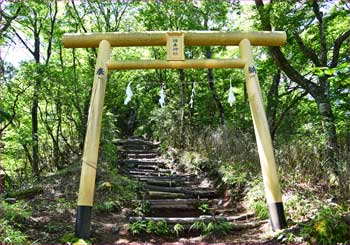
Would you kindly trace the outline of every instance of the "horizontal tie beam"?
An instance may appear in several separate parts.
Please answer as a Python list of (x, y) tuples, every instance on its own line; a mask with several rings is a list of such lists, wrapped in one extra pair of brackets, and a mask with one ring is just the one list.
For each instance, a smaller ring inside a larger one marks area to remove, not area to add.
[(126, 61), (107, 61), (107, 68), (110, 70), (118, 70), (141, 69), (187, 69), (191, 68), (198, 69), (221, 68), (243, 68), (245, 64), (245, 61), (241, 59), (205, 59), (201, 60), (193, 60), (177, 61), (155, 60), (148, 60)]
[[(64, 34), (62, 39), (65, 48), (95, 48), (99, 46), (100, 41), (105, 40), (111, 44), (111, 47), (147, 46), (165, 46), (167, 41), (166, 34), (171, 32), (150, 31), (152, 32), (112, 32), (90, 33), (72, 33)], [(249, 40), (252, 46), (283, 46), (286, 42), (286, 33), (282, 31), (261, 31), (243, 32), (235, 31), (237, 32), (213, 31), (189, 31), (184, 33), (184, 46), (238, 46), (241, 40), (245, 39)]]

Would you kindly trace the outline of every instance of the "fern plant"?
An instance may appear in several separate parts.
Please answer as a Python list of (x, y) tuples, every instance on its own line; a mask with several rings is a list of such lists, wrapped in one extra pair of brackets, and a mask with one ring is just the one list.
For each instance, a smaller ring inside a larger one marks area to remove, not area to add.
[(173, 230), (177, 237), (178, 236), (179, 236), (180, 233), (184, 231), (184, 226), (178, 223), (174, 225)]
[(233, 228), (233, 224), (229, 222), (221, 220), (215, 220), (208, 223), (206, 223), (202, 221), (197, 221), (192, 224), (190, 228), (190, 230), (196, 230), (206, 235), (213, 235), (211, 234), (220, 235), (225, 235), (229, 233), (232, 229)]

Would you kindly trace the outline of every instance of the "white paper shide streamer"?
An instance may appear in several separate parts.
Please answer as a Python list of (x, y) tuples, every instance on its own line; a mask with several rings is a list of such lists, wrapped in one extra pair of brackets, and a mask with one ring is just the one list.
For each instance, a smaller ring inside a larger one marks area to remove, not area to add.
[(228, 103), (230, 104), (231, 108), (236, 99), (234, 95), (234, 90), (231, 83), (231, 78), (230, 80), (230, 85), (228, 99)]
[(195, 93), (195, 83), (193, 83), (192, 94), (191, 92), (190, 102), (189, 103), (191, 108), (193, 108), (194, 99)]
[(133, 93), (131, 89), (131, 82), (129, 82), (126, 89), (126, 95), (127, 97), (125, 98), (124, 105), (127, 105), (131, 100), (131, 96), (132, 98)]
[(162, 85), (159, 96), (160, 96), (159, 102), (161, 107), (163, 107), (165, 103), (165, 99), (164, 88), (163, 89), (164, 85)]

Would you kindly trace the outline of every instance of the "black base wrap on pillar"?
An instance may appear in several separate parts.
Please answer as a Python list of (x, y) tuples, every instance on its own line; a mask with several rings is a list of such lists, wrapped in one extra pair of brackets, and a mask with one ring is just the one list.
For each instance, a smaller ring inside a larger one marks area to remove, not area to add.
[(284, 212), (283, 203), (281, 202), (277, 202), (279, 203), (269, 203), (268, 206), (270, 217), (270, 221), (273, 232), (274, 231), (286, 228), (287, 226), (287, 225)]
[(75, 230), (75, 235), (80, 238), (86, 239), (90, 237), (90, 233), (91, 217), (91, 211), (92, 207), (90, 206), (78, 206), (77, 209), (76, 221)]

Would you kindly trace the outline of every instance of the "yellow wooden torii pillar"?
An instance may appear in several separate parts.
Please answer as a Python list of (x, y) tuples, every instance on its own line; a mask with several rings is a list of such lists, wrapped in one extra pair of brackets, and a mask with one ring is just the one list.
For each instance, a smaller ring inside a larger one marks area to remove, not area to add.
[[(119, 32), (103, 33), (65, 34), (63, 38), (64, 48), (99, 48), (95, 71), (93, 88), (91, 97), (82, 164), (75, 233), (79, 237), (87, 239), (90, 235), (91, 211), (93, 204), (101, 123), (108, 70), (143, 69), (174, 69), (197, 68), (243, 68), (245, 76), (246, 84), (253, 121), (265, 189), (265, 194), (268, 205), (272, 230), (278, 230), (286, 227), (286, 222), (284, 214), (281, 191), (278, 179), (271, 138), (258, 79), (252, 53), (251, 46), (283, 46), (286, 41), (286, 32), (229, 32), (207, 31), (189, 31), (187, 32), (155, 32), (123, 33)], [(131, 46), (167, 46), (167, 60), (110, 61), (110, 55), (111, 47), (128, 47)], [(184, 45), (193, 46), (239, 46), (241, 55), (240, 59), (222, 59), (184, 60)]]

